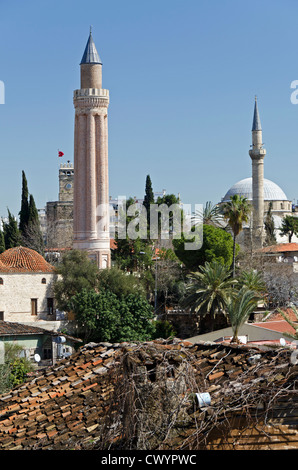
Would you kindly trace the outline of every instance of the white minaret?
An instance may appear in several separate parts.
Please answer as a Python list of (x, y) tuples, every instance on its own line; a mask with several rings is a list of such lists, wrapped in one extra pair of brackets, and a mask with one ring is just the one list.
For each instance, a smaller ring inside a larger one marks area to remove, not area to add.
[(81, 72), (81, 88), (74, 91), (75, 122), (74, 141), (74, 167), (75, 171), (74, 180), (74, 237), (73, 248), (87, 251), (96, 262), (99, 268), (110, 267), (109, 205), (108, 164), (108, 122), (107, 113), (109, 102), (109, 91), (102, 88), (102, 63), (98, 54), (90, 31), (89, 37), (80, 66)]
[(257, 98), (255, 96), (255, 102), (252, 132), (252, 148), (249, 152), (252, 162), (252, 188), (253, 210), (252, 236), (253, 242), (256, 247), (263, 245), (264, 237), (264, 158), (266, 154), (266, 150), (263, 148), (262, 135), (262, 131), (257, 102)]

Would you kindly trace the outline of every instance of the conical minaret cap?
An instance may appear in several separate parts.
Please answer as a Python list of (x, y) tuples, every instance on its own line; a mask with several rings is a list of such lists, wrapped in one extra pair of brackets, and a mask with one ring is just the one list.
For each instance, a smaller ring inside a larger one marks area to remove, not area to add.
[(86, 47), (80, 64), (101, 64), (102, 66), (102, 62), (97, 51), (95, 44), (93, 40), (91, 30), (90, 33)]
[(260, 120), (258, 108), (257, 101), (257, 97), (255, 97), (255, 101), (254, 114), (253, 120), (252, 131), (260, 131), (262, 130), (261, 126), (261, 122)]

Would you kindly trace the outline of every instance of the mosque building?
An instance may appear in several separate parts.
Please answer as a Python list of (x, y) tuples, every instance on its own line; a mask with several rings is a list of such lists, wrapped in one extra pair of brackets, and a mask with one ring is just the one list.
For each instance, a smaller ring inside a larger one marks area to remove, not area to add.
[(222, 199), (220, 205), (229, 201), (231, 197), (237, 194), (246, 198), (253, 205), (252, 217), (245, 228), (251, 232), (255, 247), (260, 247), (263, 245), (265, 236), (264, 229), (264, 220), (271, 202), (271, 211), (274, 222), (276, 239), (278, 243), (287, 242), (287, 237), (281, 236), (279, 232), (283, 218), (287, 215), (294, 215), (292, 212), (292, 203), (287, 197), (284, 191), (274, 182), (268, 179), (264, 178), (264, 160), (266, 153), (262, 141), (262, 130), (258, 107), (257, 98), (255, 98), (254, 112), (252, 130), (252, 145), (249, 152), (252, 162), (252, 176), (242, 179), (231, 186)]

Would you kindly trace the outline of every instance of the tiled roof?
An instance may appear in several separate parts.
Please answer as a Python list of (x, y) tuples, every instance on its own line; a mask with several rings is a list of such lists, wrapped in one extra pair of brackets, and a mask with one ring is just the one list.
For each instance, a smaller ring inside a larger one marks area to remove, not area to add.
[(38, 273), (53, 273), (56, 269), (46, 261), (40, 254), (33, 250), (25, 247), (19, 246), (7, 250), (0, 254), (0, 272), (5, 273), (28, 273), (33, 272)]
[(293, 243), (295, 242), (291, 243), (284, 243), (268, 246), (261, 249), (260, 251), (266, 253), (275, 253), (294, 252), (298, 252), (298, 243)]
[(23, 324), (19, 323), (3, 321), (0, 321), (0, 336), (25, 335), (47, 334), (52, 334), (52, 332), (38, 327)]
[(255, 323), (252, 325), (259, 327), (275, 331), (282, 333), (288, 333), (293, 334), (295, 333), (295, 329), (285, 320), (278, 320), (276, 321), (268, 321), (259, 323)]
[[(141, 400), (145, 407), (150, 405), (156, 408), (163, 399), (181, 399), (181, 414), (184, 410), (183, 425), (179, 424), (173, 431), (167, 428), (162, 449), (181, 448), (182, 442), (198, 435), (198, 423), (206, 419), (205, 432), (212, 415), (194, 407), (192, 393), (204, 392), (211, 396), (211, 412), (216, 414), (216, 424), (225, 419), (230, 402), (233, 409), (243, 412), (243, 401), (246, 397), (246, 407), (259, 404), (263, 393), (274, 391), (279, 384), (285, 385), (287, 390), (294, 379), (297, 379), (297, 366), (290, 364), (290, 352), (285, 350), (263, 352), (256, 348), (226, 344), (204, 343), (195, 344), (175, 339), (171, 341), (162, 340), (137, 344), (109, 344), (105, 343), (85, 345), (75, 354), (40, 373), (27, 382), (15, 388), (9, 394), (0, 396), (0, 449), (47, 449), (51, 450), (90, 449), (96, 445), (101, 449), (116, 449), (130, 444), (126, 432), (140, 427), (129, 421), (131, 411), (131, 419), (137, 419), (137, 405)], [(146, 435), (148, 448), (154, 448), (155, 432)], [(157, 386), (164, 387), (163, 393), (156, 394)], [(157, 424), (166, 424), (166, 418)], [(157, 413), (151, 424), (159, 417)]]

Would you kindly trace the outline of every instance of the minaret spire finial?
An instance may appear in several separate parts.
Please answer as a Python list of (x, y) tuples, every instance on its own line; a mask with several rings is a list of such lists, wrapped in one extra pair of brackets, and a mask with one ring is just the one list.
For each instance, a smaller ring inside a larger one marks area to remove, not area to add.
[(255, 94), (255, 100), (254, 115), (253, 120), (252, 131), (260, 131), (262, 130), (261, 125), (260, 117), (259, 116), (257, 100), (257, 96)]

